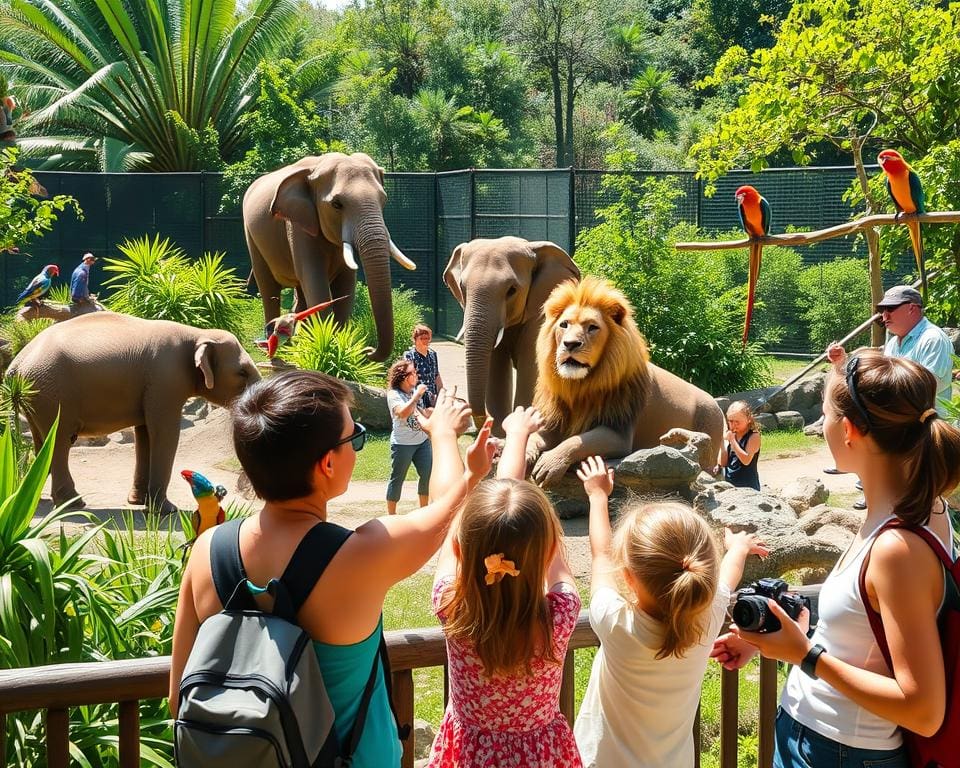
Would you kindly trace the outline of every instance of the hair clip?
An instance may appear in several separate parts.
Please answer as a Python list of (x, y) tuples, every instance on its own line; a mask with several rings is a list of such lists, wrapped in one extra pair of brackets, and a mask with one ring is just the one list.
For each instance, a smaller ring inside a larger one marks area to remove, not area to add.
[(487, 572), (485, 579), (486, 585), (492, 585), (500, 581), (506, 574), (515, 577), (519, 575), (519, 570), (515, 568), (514, 561), (504, 559), (504, 553), (499, 553), (490, 555), (484, 558), (484, 562)]

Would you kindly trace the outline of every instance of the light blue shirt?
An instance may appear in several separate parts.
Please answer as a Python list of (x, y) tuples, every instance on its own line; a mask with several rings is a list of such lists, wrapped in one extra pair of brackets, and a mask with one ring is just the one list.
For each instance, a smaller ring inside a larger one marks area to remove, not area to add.
[(894, 335), (890, 336), (883, 350), (887, 356), (907, 358), (916, 362), (931, 371), (938, 380), (937, 407), (938, 414), (942, 417), (946, 417), (946, 411), (941, 401), (951, 399), (952, 347), (951, 343), (944, 331), (929, 321), (926, 317), (922, 317), (918, 323), (901, 339)]

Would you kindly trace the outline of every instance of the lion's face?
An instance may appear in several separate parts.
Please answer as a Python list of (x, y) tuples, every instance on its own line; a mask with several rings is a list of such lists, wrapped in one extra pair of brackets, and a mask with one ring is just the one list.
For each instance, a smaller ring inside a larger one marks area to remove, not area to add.
[(562, 312), (555, 322), (553, 331), (554, 337), (556, 371), (561, 378), (574, 380), (586, 378), (591, 370), (595, 368), (607, 343), (610, 331), (608, 318), (595, 306), (571, 305)]

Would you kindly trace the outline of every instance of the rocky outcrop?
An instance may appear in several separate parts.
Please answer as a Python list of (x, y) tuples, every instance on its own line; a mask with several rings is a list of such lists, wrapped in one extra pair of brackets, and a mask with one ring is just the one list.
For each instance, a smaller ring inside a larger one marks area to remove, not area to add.
[(99, 311), (108, 311), (103, 306), (93, 299), (92, 301), (64, 304), (43, 302), (43, 303), (27, 305), (17, 312), (14, 320), (21, 322), (37, 319), (51, 319), (57, 322), (68, 320), (86, 314)]
[(355, 420), (372, 430), (389, 430), (393, 427), (386, 399), (386, 391), (379, 388), (344, 380), (344, 384), (353, 392), (354, 402), (352, 413)]
[(801, 514), (812, 508), (822, 504), (827, 500), (829, 493), (821, 479), (809, 477), (799, 477), (781, 490), (780, 497), (788, 503), (796, 513)]

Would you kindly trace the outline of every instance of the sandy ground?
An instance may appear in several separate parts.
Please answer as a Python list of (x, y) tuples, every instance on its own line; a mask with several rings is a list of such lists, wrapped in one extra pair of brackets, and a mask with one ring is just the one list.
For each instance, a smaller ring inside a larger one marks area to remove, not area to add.
[[(223, 484), (230, 492), (226, 500), (244, 501), (236, 489), (238, 475), (231, 442), (228, 414), (224, 409), (215, 408), (207, 418), (196, 424), (184, 421), (168, 492), (171, 501), (184, 509), (192, 509), (194, 505), (188, 484), (178, 476), (181, 469), (200, 471), (215, 483)], [(111, 442), (103, 447), (74, 447), (70, 457), (71, 471), (89, 512), (99, 519), (118, 518), (126, 507), (125, 501), (132, 479), (134, 460), (134, 444)], [(833, 464), (825, 444), (814, 453), (775, 459), (761, 456), (759, 468), (762, 482), (775, 491), (800, 476), (819, 477), (832, 492), (855, 495), (853, 475), (834, 476), (823, 474), (822, 469)], [(385, 482), (353, 482), (347, 493), (330, 503), (331, 519), (351, 527), (382, 513)], [(439, 342), (433, 345), (438, 353), (441, 372), (447, 387), (456, 387), (465, 394), (466, 384), (462, 347), (452, 342)], [(565, 521), (567, 544), (572, 565), (579, 575), (585, 575), (588, 562), (586, 519)], [(413, 508), (416, 497), (416, 482), (407, 482), (404, 487), (400, 511)], [(49, 479), (37, 514), (45, 514), (51, 508)]]

